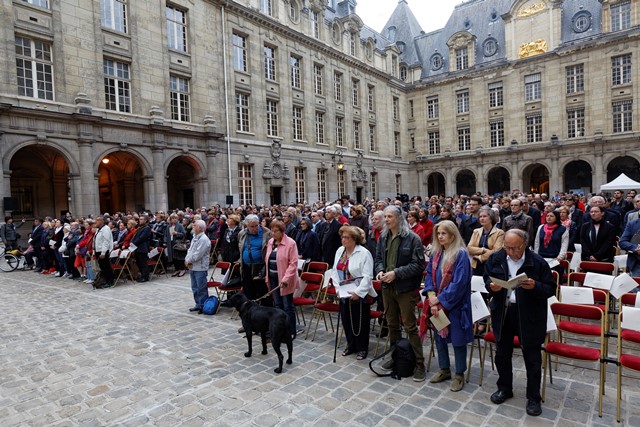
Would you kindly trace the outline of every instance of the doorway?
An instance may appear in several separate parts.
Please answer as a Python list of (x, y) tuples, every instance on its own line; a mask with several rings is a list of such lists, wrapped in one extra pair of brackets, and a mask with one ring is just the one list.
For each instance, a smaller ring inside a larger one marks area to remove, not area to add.
[(270, 189), (270, 199), (271, 205), (278, 205), (282, 204), (282, 187), (278, 187), (272, 186)]

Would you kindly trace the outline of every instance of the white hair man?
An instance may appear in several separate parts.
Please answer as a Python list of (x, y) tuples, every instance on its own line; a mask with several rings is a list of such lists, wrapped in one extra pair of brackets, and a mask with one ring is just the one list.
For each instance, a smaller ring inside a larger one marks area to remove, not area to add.
[(191, 286), (195, 303), (195, 306), (188, 311), (201, 313), (204, 302), (208, 297), (207, 276), (209, 265), (209, 257), (211, 245), (210, 239), (205, 235), (206, 225), (204, 221), (200, 219), (195, 221), (193, 225), (194, 235), (185, 258), (185, 265), (190, 269)]

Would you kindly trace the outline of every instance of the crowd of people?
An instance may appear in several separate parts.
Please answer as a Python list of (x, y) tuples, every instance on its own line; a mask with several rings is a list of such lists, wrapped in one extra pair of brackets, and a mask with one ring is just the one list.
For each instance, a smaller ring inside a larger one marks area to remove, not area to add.
[[(629, 252), (627, 268), (631, 275), (640, 277), (640, 197), (633, 190), (626, 194), (617, 190), (611, 198), (557, 192), (553, 195), (512, 193), (493, 196), (482, 195), (446, 197), (439, 196), (373, 200), (356, 203), (347, 195), (334, 203), (299, 204), (288, 206), (241, 206), (229, 209), (216, 205), (206, 208), (153, 212), (104, 214), (95, 218), (36, 218), (25, 254), (27, 267), (37, 272), (92, 283), (98, 269), (107, 287), (115, 286), (109, 258), (116, 251), (133, 251), (132, 270), (140, 283), (149, 280), (148, 260), (150, 248), (159, 248), (166, 265), (173, 266), (175, 277), (190, 273), (195, 305), (190, 310), (200, 313), (207, 296), (207, 271), (216, 260), (239, 263), (242, 292), (252, 300), (271, 292), (272, 298), (261, 299), (261, 304), (272, 304), (288, 313), (292, 338), (298, 333), (293, 296), (298, 284), (299, 261), (323, 261), (330, 266), (334, 283), (358, 279), (355, 290), (339, 301), (347, 345), (341, 355), (355, 354), (359, 361), (368, 357), (371, 304), (384, 311), (385, 331), (394, 345), (405, 332), (417, 360), (413, 380), (424, 381), (426, 376), (422, 341), (431, 327), (428, 318), (446, 315), (449, 325), (433, 331), (440, 370), (430, 381), (434, 383), (452, 379), (451, 391), (463, 389), (467, 347), (474, 337), (470, 298), (472, 274), (483, 276), (489, 296), (493, 330), (497, 339), (498, 390), (490, 397), (498, 405), (513, 396), (511, 360), (514, 336), (519, 336), (527, 371), (527, 414), (540, 415), (541, 346), (546, 332), (547, 298), (555, 294), (556, 283), (551, 274), (549, 260), (563, 260), (580, 244), (582, 260), (612, 262), (618, 236), (620, 248)], [(6, 248), (14, 248), (19, 237), (13, 219), (8, 217), (0, 230)], [(528, 281), (511, 292), (493, 283), (493, 278), (508, 280), (525, 271)], [(422, 283), (424, 300), (420, 318), (416, 314)], [(452, 371), (447, 348), (451, 343), (455, 359)], [(393, 358), (383, 363), (382, 369), (393, 370)], [(375, 291), (373, 281), (379, 281), (381, 292)]]

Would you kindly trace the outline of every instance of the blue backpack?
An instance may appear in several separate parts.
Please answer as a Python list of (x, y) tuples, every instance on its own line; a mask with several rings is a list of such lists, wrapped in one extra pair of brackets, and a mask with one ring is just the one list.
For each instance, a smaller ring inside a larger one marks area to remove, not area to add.
[(217, 313), (219, 306), (220, 303), (218, 297), (214, 295), (212, 295), (207, 298), (204, 303), (202, 309), (203, 314), (210, 315), (214, 315)]

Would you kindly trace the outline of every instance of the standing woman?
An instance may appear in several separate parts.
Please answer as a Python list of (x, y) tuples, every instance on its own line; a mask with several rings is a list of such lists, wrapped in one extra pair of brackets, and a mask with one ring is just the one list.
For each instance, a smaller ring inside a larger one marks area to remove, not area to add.
[(347, 342), (347, 346), (341, 355), (346, 356), (357, 352), (357, 360), (362, 360), (367, 358), (369, 344), (370, 326), (370, 311), (371, 303), (377, 294), (372, 285), (373, 265), (373, 259), (371, 253), (363, 246), (366, 240), (364, 231), (357, 226), (342, 226), (339, 231), (342, 245), (336, 253), (333, 268), (333, 278), (335, 286), (341, 281), (353, 278), (361, 277), (359, 285), (349, 298), (339, 298), (342, 322)]
[(589, 212), (591, 221), (583, 223), (580, 232), (580, 242), (582, 246), (581, 259), (583, 261), (613, 262), (616, 233), (616, 228), (605, 220), (605, 214), (604, 207), (600, 206), (592, 206)]
[(287, 314), (290, 326), (290, 331), (292, 338), (296, 338), (296, 317), (295, 308), (293, 302), (293, 294), (298, 285), (298, 273), (297, 269), (298, 257), (296, 242), (284, 233), (286, 228), (283, 222), (279, 220), (273, 220), (270, 225), (272, 237), (267, 245), (265, 260), (267, 265), (268, 273), (266, 277), (267, 286), (271, 291), (279, 286), (281, 287), (272, 293), (276, 307), (284, 310)]
[(504, 231), (495, 227), (499, 217), (497, 213), (492, 209), (488, 207), (483, 207), (479, 209), (478, 218), (481, 227), (474, 230), (468, 245), (467, 249), (471, 257), (471, 265), (474, 275), (484, 276), (484, 264), (493, 253), (501, 249), (504, 243)]
[[(569, 239), (569, 230), (561, 224), (560, 213), (556, 211), (552, 211), (545, 214), (545, 223), (538, 228), (534, 243), (534, 251), (544, 258), (554, 258), (560, 261), (565, 259), (568, 247)], [(562, 268), (560, 266), (559, 273), (562, 273)]]
[(223, 261), (234, 263), (239, 261), (240, 256), (238, 236), (241, 230), (239, 216), (235, 214), (230, 214), (226, 221), (227, 226), (225, 230), (219, 245)]
[(429, 322), (428, 316), (438, 316), (439, 309), (443, 309), (450, 321), (450, 325), (435, 333), (435, 339), (440, 370), (429, 382), (437, 383), (450, 379), (451, 375), (448, 347), (448, 342), (453, 345), (455, 357), (455, 376), (452, 382), (450, 389), (455, 392), (462, 390), (464, 383), (464, 374), (466, 367), (467, 344), (474, 340), (471, 307), (471, 269), (468, 252), (465, 248), (464, 242), (455, 224), (449, 221), (442, 221), (433, 228), (437, 238), (433, 241), (433, 255), (431, 261), (428, 265), (423, 294), (429, 298), (424, 303), (420, 324), (420, 336), (424, 339)]
[(566, 228), (569, 232), (569, 236), (568, 251), (575, 251), (575, 244), (578, 240), (579, 234), (579, 229), (576, 224), (571, 218), (569, 207), (561, 206), (557, 209), (560, 215), (560, 224)]
[[(168, 263), (173, 263), (175, 272), (172, 275), (172, 277), (181, 277), (185, 275), (185, 266), (184, 262), (187, 252), (185, 230), (182, 224), (178, 222), (178, 218), (177, 214), (173, 213), (169, 217), (168, 225), (164, 230), (163, 240), (165, 247), (165, 251)], [(176, 246), (179, 242), (181, 245)]]

